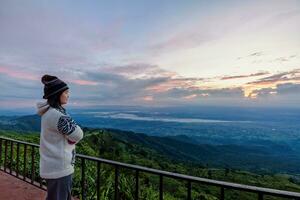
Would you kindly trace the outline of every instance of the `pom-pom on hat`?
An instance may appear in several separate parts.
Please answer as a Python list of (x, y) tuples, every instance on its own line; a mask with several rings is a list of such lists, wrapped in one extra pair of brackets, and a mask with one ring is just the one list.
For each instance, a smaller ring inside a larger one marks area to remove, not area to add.
[(47, 99), (51, 96), (59, 92), (69, 89), (69, 88), (66, 83), (55, 76), (53, 76), (46, 74), (41, 79), (41, 81), (44, 85), (44, 94), (43, 98), (46, 99)]

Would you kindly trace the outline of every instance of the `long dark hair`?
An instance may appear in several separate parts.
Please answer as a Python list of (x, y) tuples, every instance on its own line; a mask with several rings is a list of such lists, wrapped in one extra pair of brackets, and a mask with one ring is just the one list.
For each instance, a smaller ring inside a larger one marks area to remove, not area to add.
[(65, 91), (61, 91), (53, 95), (49, 96), (49, 98), (47, 100), (48, 104), (52, 107), (58, 109), (63, 112), (66, 113), (66, 109), (62, 107), (60, 100), (60, 98), (61, 94)]

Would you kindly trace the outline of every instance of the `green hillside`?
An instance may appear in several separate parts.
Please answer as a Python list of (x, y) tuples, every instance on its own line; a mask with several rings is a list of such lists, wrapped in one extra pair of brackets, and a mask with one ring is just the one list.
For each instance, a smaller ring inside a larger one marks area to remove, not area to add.
[[(169, 140), (165, 141), (163, 138), (151, 137), (141, 134), (118, 130), (84, 128), (85, 136), (83, 140), (76, 146), (76, 152), (82, 154), (88, 155), (135, 164), (158, 169), (201, 177), (259, 186), (300, 192), (300, 188), (299, 177), (285, 174), (259, 174), (227, 168), (210, 168), (209, 166), (197, 164), (196, 159), (183, 153), (179, 157), (175, 154), (181, 149), (186, 148), (173, 145), (178, 145), (176, 140), (170, 142)], [(158, 184), (159, 180), (157, 176), (141, 173), (140, 176), (140, 193), (141, 199), (158, 199)], [(186, 199), (186, 184), (172, 179), (164, 178), (164, 195), (165, 199)], [(101, 175), (102, 185), (100, 189), (103, 199), (111, 199), (114, 195), (113, 191), (114, 181), (114, 172), (112, 167), (107, 165), (102, 165)], [(120, 183), (120, 195), (122, 199), (133, 199), (134, 189), (134, 172), (129, 170), (121, 170)], [(219, 188), (197, 184), (193, 184), (193, 199), (217, 199), (219, 195)], [(87, 173), (88, 185), (87, 194), (90, 199), (94, 199), (95, 195), (95, 182), (96, 164), (87, 161)], [(35, 133), (26, 133), (21, 134), (18, 132), (1, 130), (0, 133), (4, 136), (34, 143), (39, 143), (39, 134)], [(226, 190), (226, 199), (257, 199), (256, 195), (234, 191)], [(77, 159), (75, 172), (73, 193), (77, 195), (81, 192), (80, 185), (80, 159)], [(185, 155), (189, 159), (182, 159)], [(38, 165), (38, 159), (34, 162)], [(269, 199), (280, 199), (270, 197)], [(185, 143), (180, 144), (185, 146)], [(16, 164), (12, 163), (13, 167)]]

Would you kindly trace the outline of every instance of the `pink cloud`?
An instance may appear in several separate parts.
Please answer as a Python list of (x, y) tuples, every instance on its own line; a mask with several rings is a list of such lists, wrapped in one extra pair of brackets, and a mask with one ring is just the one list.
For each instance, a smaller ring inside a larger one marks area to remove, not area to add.
[(20, 71), (8, 68), (9, 67), (4, 67), (0, 66), (0, 73), (5, 74), (12, 77), (20, 79), (32, 80), (36, 81), (41, 79), (36, 75), (31, 74), (23, 71)]
[(152, 96), (146, 96), (142, 98), (144, 99), (142, 100), (147, 101), (153, 101), (154, 100)]
[[(35, 75), (30, 73), (18, 70), (11, 69), (7, 67), (0, 66), (0, 73), (5, 74), (11, 77), (13, 77), (19, 79), (31, 80), (36, 81), (40, 81), (40, 77), (39, 75)], [(68, 81), (78, 85), (97, 85), (98, 83), (93, 81), (77, 79), (78, 80), (72, 80)]]
[(78, 80), (74, 80), (68, 81), (74, 83), (78, 85), (98, 85), (98, 82), (86, 80), (76, 79)]
[(184, 99), (189, 100), (193, 99), (197, 97), (197, 94), (194, 94), (186, 96), (183, 97)]

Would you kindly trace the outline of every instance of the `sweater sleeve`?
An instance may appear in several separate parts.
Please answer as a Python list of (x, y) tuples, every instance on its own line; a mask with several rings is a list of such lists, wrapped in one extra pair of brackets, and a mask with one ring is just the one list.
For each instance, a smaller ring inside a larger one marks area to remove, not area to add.
[(67, 115), (61, 115), (58, 120), (57, 124), (57, 128), (60, 134), (64, 135), (68, 140), (70, 144), (75, 144), (79, 142), (83, 137), (83, 131), (71, 117)]

